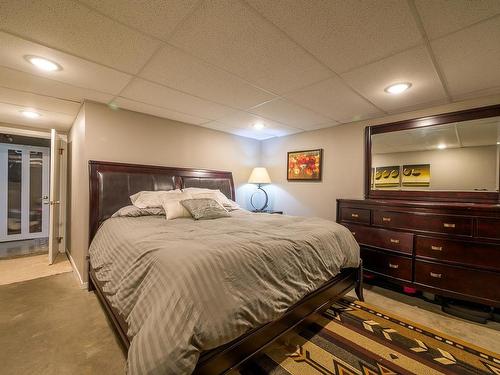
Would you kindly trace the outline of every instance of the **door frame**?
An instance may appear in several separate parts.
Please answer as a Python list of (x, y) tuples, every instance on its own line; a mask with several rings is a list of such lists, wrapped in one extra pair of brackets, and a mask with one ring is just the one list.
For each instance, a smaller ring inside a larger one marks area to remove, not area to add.
[[(66, 253), (67, 214), (66, 216), (67, 199), (67, 132), (59, 133), (64, 142), (63, 145), (63, 157), (61, 161), (60, 180), (60, 210), (59, 214), (60, 222), (60, 230), (59, 235), (62, 239), (59, 248), (59, 252)], [(6, 126), (2, 124), (0, 127), (0, 132), (10, 134), (21, 135), (36, 138), (51, 139), (51, 129), (29, 129), (13, 126)]]

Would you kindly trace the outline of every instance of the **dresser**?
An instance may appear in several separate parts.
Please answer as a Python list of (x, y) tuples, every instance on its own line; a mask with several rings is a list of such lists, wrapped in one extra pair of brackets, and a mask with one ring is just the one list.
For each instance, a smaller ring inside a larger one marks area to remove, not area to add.
[(359, 200), (337, 199), (337, 221), (348, 228), (361, 246), (361, 254), (365, 271), (405, 286), (410, 286), (420, 290), (454, 298), (476, 302), (491, 306), (500, 307), (500, 204), (490, 203), (461, 203), (430, 201), (411, 201), (396, 199), (369, 199)]

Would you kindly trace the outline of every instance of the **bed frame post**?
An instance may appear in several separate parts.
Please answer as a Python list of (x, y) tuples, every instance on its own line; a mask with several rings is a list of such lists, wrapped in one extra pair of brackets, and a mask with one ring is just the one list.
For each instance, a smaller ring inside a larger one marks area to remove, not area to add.
[(357, 271), (357, 276), (356, 281), (355, 292), (357, 296), (359, 301), (363, 302), (364, 301), (363, 288), (363, 264), (362, 259), (360, 259), (360, 263), (358, 268)]

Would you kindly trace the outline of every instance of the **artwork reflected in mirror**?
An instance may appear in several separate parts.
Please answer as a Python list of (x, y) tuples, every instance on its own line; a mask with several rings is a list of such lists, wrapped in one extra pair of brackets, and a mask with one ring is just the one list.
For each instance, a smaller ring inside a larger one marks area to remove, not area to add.
[(430, 164), (417, 164), (415, 165), (404, 165), (402, 168), (402, 186), (413, 187), (430, 187)]
[(394, 188), (400, 186), (401, 175), (400, 170), (400, 166), (388, 166), (384, 167), (377, 167), (375, 170), (375, 188)]
[(316, 150), (309, 150), (288, 152), (287, 161), (287, 181), (321, 181), (322, 175), (322, 157), (323, 149), (318, 149)]

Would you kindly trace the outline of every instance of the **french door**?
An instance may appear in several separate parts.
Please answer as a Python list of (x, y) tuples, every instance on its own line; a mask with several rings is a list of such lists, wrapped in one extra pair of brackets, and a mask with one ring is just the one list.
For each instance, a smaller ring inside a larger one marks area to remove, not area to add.
[(22, 145), (0, 144), (0, 242), (46, 237), (49, 235), (49, 169), (50, 149), (46, 147), (39, 147)]

